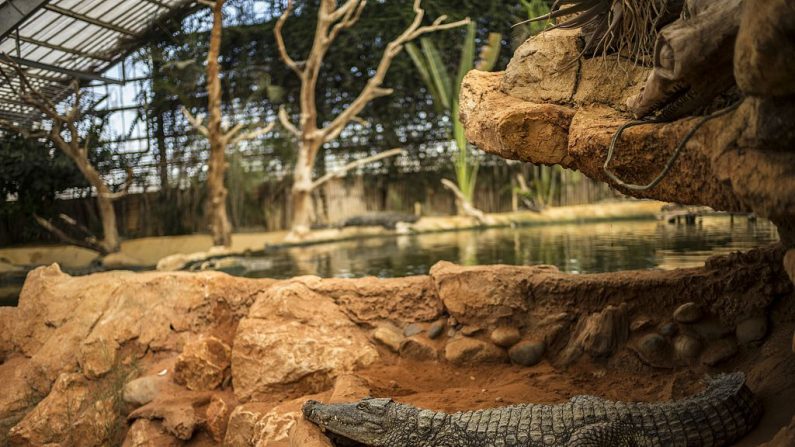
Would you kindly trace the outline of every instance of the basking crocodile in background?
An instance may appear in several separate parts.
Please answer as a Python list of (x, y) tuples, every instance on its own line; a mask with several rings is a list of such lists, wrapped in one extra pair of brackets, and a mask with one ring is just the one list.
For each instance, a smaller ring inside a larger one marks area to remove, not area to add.
[(513, 447), (528, 446), (605, 447), (619, 446), (694, 447), (729, 446), (751, 430), (762, 416), (761, 403), (746, 386), (744, 373), (731, 373), (708, 379), (705, 391), (684, 400), (659, 403), (631, 403), (615, 402), (592, 396), (577, 396), (564, 403), (555, 405), (527, 404), (451, 414), (420, 409), (384, 398), (368, 398), (352, 404), (324, 404), (310, 400), (303, 407), (304, 417), (322, 428), (348, 440), (375, 447)]

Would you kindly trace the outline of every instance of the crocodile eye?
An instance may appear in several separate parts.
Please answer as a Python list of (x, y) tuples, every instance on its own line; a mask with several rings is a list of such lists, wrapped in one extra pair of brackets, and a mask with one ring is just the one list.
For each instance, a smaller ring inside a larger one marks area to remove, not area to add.
[(358, 410), (362, 410), (365, 411), (368, 409), (368, 405), (364, 402), (359, 402), (356, 407)]

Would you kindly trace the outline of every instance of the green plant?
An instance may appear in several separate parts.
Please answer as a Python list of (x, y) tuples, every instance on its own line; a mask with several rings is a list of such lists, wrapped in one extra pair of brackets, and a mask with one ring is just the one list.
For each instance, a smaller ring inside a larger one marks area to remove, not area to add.
[(467, 27), (455, 78), (451, 76), (434, 41), (428, 37), (420, 39), (421, 49), (412, 43), (407, 44), (407, 51), (434, 100), (438, 112), (448, 111), (452, 120), (453, 138), (457, 151), (454, 161), (457, 185), (466, 199), (471, 202), (474, 192), (477, 178), (478, 162), (473, 156), (471, 148), (466, 139), (463, 126), (459, 118), (459, 97), (461, 84), (465, 75), (474, 68), (483, 71), (491, 71), (496, 64), (501, 50), (502, 38), (501, 33), (489, 33), (487, 40), (480, 50), (476, 64), (475, 59), (477, 30), (475, 22), (470, 22)]
[[(546, 0), (520, 0), (521, 4), (527, 12), (528, 19), (544, 16), (550, 12), (550, 6)], [(544, 30), (548, 23), (541, 21), (538, 22), (530, 22), (525, 25), (525, 29), (528, 36), (531, 36), (539, 33)]]

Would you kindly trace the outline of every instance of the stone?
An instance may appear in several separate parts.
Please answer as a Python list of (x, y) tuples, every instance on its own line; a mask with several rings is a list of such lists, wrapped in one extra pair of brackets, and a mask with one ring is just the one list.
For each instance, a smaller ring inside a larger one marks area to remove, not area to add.
[(738, 350), (736, 342), (731, 339), (721, 339), (711, 343), (702, 354), (701, 361), (704, 365), (711, 366), (715, 366), (727, 360), (735, 355)]
[(11, 446), (38, 446), (70, 440), (74, 442), (79, 439), (79, 445), (89, 447), (99, 447), (113, 441), (109, 437), (122, 423), (114, 409), (111, 399), (97, 399), (92, 395), (87, 382), (82, 374), (60, 374), (47, 396), (15, 426), (8, 433)]
[(436, 339), (440, 337), (444, 333), (445, 325), (444, 321), (440, 320), (431, 324), (427, 330), (427, 335), (429, 339)]
[(372, 334), (374, 339), (394, 352), (398, 352), (403, 341), (404, 337), (398, 329), (390, 325), (382, 325), (375, 329)]
[(683, 304), (676, 309), (673, 314), (674, 320), (678, 322), (687, 324), (694, 323), (698, 322), (703, 316), (703, 312), (700, 306), (692, 301), (687, 303)]
[(456, 365), (471, 365), (485, 363), (501, 363), (507, 361), (507, 355), (503, 350), (492, 344), (477, 339), (466, 337), (462, 337), (449, 340), (445, 348), (445, 356), (446, 360)]
[(407, 338), (401, 343), (399, 351), (401, 357), (414, 360), (422, 361), (435, 360), (439, 357), (436, 349), (428, 340), (417, 336)]
[(757, 447), (792, 447), (795, 443), (795, 417), (794, 415), (788, 425), (782, 428), (778, 432), (769, 442), (760, 445)]
[(739, 323), (735, 329), (735, 333), (738, 343), (744, 345), (763, 340), (767, 334), (768, 330), (768, 323), (766, 317), (756, 317), (747, 319)]
[(174, 382), (195, 391), (210, 391), (220, 386), (224, 379), (225, 372), (230, 365), (231, 348), (218, 338), (211, 336), (203, 336), (189, 342), (184, 347), (182, 353), (178, 356), (174, 368)]
[(637, 332), (643, 330), (650, 329), (653, 325), (653, 321), (646, 317), (639, 317), (634, 319), (630, 325), (630, 332)]
[(469, 337), (474, 335), (477, 334), (483, 330), (482, 328), (474, 325), (465, 325), (460, 328), (460, 332), (465, 336)]
[(379, 354), (364, 332), (346, 316), (345, 312), (328, 297), (318, 294), (299, 281), (287, 281), (273, 286), (258, 295), (246, 318), (240, 321), (232, 349), (232, 371), (235, 395), (241, 402), (269, 395), (273, 391), (285, 390), (288, 383), (292, 395), (312, 394), (329, 388), (336, 377), (370, 365), (379, 359)]
[(206, 419), (205, 426), (207, 431), (216, 443), (220, 443), (224, 440), (231, 411), (230, 404), (222, 397), (214, 395), (211, 399), (206, 411)]
[(601, 312), (597, 312), (580, 319), (574, 331), (573, 336), (561, 354), (561, 359), (564, 364), (569, 364), (576, 361), (584, 352), (593, 358), (605, 358), (613, 354), (627, 339), (629, 335), (629, 323), (626, 303), (619, 306), (608, 305)]
[(503, 323), (526, 321), (529, 308), (528, 302), (529, 294), (529, 277), (536, 273), (556, 271), (554, 267), (539, 266), (531, 267), (496, 265), (498, 266), (460, 266), (444, 261), (434, 265), (429, 272), (436, 286), (439, 297), (450, 314), (459, 323), (471, 326), (481, 327)]
[(544, 342), (536, 341), (522, 341), (513, 346), (509, 351), (510, 360), (514, 363), (523, 366), (533, 366), (539, 363), (543, 356), (545, 349)]
[(659, 326), (658, 331), (661, 335), (668, 337), (672, 337), (676, 335), (679, 331), (678, 327), (675, 323), (669, 322)]
[(509, 348), (517, 343), (522, 338), (519, 330), (514, 327), (501, 326), (492, 331), (490, 338), (493, 343), (500, 347)]
[(688, 329), (695, 333), (701, 338), (707, 341), (717, 340), (725, 337), (733, 333), (731, 328), (722, 324), (721, 322), (716, 319), (709, 319), (689, 326)]
[(124, 385), (122, 396), (125, 402), (134, 406), (139, 407), (152, 401), (158, 394), (161, 388), (168, 378), (157, 376), (145, 376), (131, 381)]
[(160, 420), (167, 433), (181, 440), (190, 440), (196, 430), (205, 424), (206, 408), (211, 402), (211, 394), (204, 392), (188, 392), (182, 395), (170, 396), (161, 399), (157, 399), (135, 410), (128, 415), (128, 420), (133, 421), (139, 419)]
[(795, 87), (793, 83), (795, 72), (791, 62), (795, 56), (795, 45), (792, 41), (793, 15), (792, 3), (788, 0), (767, 0), (756, 2), (746, 3), (743, 13), (736, 41), (734, 56), (734, 71), (739, 88), (745, 93), (752, 96), (785, 96), (795, 94)]
[(255, 427), (260, 420), (275, 406), (264, 402), (248, 402), (236, 406), (232, 411), (228, 419), (228, 423), (226, 433), (223, 444), (226, 447), (249, 447), (256, 444), (258, 434), (255, 431)]
[(117, 353), (119, 346), (114, 340), (108, 340), (101, 337), (99, 338), (85, 342), (80, 347), (78, 361), (85, 375), (89, 378), (99, 378), (111, 371), (117, 362)]
[(674, 339), (674, 350), (677, 357), (681, 359), (690, 360), (697, 358), (702, 349), (702, 344), (698, 339), (688, 335), (680, 335)]
[(784, 263), (784, 268), (787, 273), (793, 284), (795, 284), (795, 249), (791, 249), (786, 252), (783, 263)]
[(138, 419), (132, 423), (123, 442), (122, 447), (178, 447), (184, 444), (172, 435), (168, 434), (159, 421), (144, 419)]
[(634, 343), (629, 345), (632, 350), (636, 353), (643, 362), (655, 367), (666, 368), (672, 368), (671, 357), (671, 346), (667, 339), (656, 333), (651, 333), (643, 336)]
[(321, 279), (317, 278), (303, 282), (316, 293), (330, 298), (347, 313), (350, 319), (357, 323), (372, 323), (388, 321), (401, 325), (407, 323), (418, 323), (432, 321), (441, 317), (444, 308), (436, 292), (434, 284), (429, 276), (412, 276), (397, 278), (381, 278), (369, 277), (349, 279), (337, 278)]
[(406, 337), (410, 337), (419, 334), (423, 332), (423, 328), (420, 324), (413, 323), (406, 326), (403, 331), (403, 335)]

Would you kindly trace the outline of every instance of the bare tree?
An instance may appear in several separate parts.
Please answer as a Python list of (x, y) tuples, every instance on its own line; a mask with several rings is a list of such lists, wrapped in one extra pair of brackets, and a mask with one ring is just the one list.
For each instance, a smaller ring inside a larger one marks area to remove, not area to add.
[[(80, 238), (72, 237), (49, 221), (38, 216), (34, 216), (38, 223), (66, 243), (94, 250), (104, 255), (120, 251), (120, 238), (118, 232), (114, 204), (115, 200), (125, 195), (131, 183), (132, 177), (130, 171), (122, 192), (113, 192), (89, 159), (89, 145), (88, 136), (81, 137), (78, 125), (83, 115), (81, 108), (81, 90), (78, 81), (71, 81), (72, 102), (66, 113), (60, 113), (56, 105), (51, 100), (36, 89), (30, 81), (24, 69), (8, 57), (2, 57), (2, 63), (15, 72), (19, 83), (14, 83), (5, 69), (0, 68), (3, 77), (20, 101), (42, 113), (49, 124), (49, 128), (37, 130), (25, 128), (8, 121), (0, 120), (0, 127), (15, 131), (29, 138), (47, 138), (71, 159), (96, 192), (96, 199), (104, 234), (101, 239), (93, 235), (86, 227), (79, 224), (69, 216), (60, 215), (60, 221), (72, 228), (73, 232), (81, 234)], [(91, 110), (95, 106), (88, 106), (86, 110)]]
[(227, 167), (226, 158), (227, 147), (233, 147), (241, 141), (254, 139), (271, 131), (275, 123), (250, 131), (244, 132), (244, 125), (237, 124), (228, 129), (222, 128), (222, 98), (219, 62), (223, 23), (223, 8), (225, 0), (201, 2), (212, 7), (213, 19), (207, 63), (208, 119), (206, 127), (201, 118), (196, 117), (183, 107), (182, 112), (193, 127), (208, 139), (210, 146), (210, 153), (207, 186), (208, 191), (206, 208), (209, 215), (209, 225), (215, 246), (230, 246), (232, 229), (226, 206), (228, 192), (223, 181)]
[[(393, 59), (403, 50), (405, 44), (427, 33), (454, 28), (470, 23), (468, 19), (445, 24), (446, 16), (439, 17), (431, 25), (423, 26), (424, 10), (420, 7), (421, 0), (414, 0), (413, 8), (415, 13), (414, 20), (403, 33), (388, 44), (375, 71), (357, 97), (338, 115), (322, 128), (318, 122), (316, 90), (321, 67), (328, 50), (341, 31), (356, 25), (366, 4), (366, 0), (347, 0), (338, 5), (336, 0), (321, 0), (312, 47), (305, 61), (296, 61), (289, 55), (284, 40), (282, 30), (294, 7), (293, 0), (288, 0), (287, 8), (277, 22), (274, 31), (279, 52), (285, 64), (297, 74), (301, 81), (300, 102), (300, 125), (292, 124), (285, 109), (280, 109), (279, 118), (284, 127), (298, 139), (298, 155), (295, 167), (292, 191), (293, 216), (290, 237), (300, 238), (308, 232), (314, 213), (311, 192), (321, 184), (313, 180), (313, 169), (318, 152), (323, 145), (337, 138), (349, 123), (357, 120), (360, 113), (372, 100), (391, 94), (393, 90), (381, 87)], [(385, 156), (381, 155), (366, 161), (372, 161)], [(342, 170), (352, 169), (347, 167)]]

